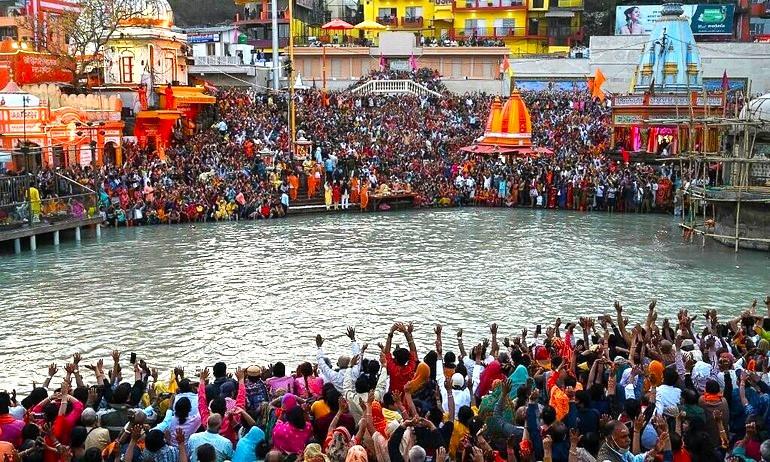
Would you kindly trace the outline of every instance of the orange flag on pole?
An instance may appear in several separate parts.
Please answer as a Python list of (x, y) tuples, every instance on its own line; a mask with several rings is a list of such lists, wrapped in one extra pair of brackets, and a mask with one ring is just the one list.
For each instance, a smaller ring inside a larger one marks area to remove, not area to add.
[(599, 68), (597, 68), (593, 79), (593, 84), (591, 87), (592, 98), (598, 98), (603, 101), (605, 99), (605, 95), (601, 87), (606, 82), (606, 78)]

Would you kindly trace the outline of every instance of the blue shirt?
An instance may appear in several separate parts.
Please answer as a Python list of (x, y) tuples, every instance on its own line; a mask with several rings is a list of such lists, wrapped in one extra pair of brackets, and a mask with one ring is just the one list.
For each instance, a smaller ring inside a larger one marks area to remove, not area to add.
[(218, 434), (206, 431), (191, 435), (188, 441), (187, 446), (190, 462), (198, 462), (197, 453), (197, 448), (207, 443), (212, 445), (216, 449), (217, 462), (221, 462), (232, 458), (234, 452), (232, 444), (228, 439)]

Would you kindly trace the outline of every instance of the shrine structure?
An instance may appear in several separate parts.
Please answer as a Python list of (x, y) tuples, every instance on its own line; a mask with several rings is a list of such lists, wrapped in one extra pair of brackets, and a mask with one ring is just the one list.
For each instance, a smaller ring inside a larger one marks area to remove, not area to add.
[(725, 96), (723, 91), (708, 93), (704, 90), (701, 61), (697, 45), (681, 4), (677, 3), (664, 4), (661, 13), (645, 45), (638, 65), (632, 78), (631, 93), (626, 95), (616, 95), (612, 97), (613, 123), (612, 139), (614, 148), (627, 150), (637, 160), (651, 160), (678, 155), (685, 151), (714, 152), (718, 150), (720, 142), (720, 127), (694, 124), (690, 120), (724, 114)]
[(504, 104), (498, 96), (492, 103), (484, 134), (472, 145), (461, 148), (462, 151), (480, 155), (505, 157), (519, 157), (548, 155), (553, 153), (549, 148), (533, 146), (532, 141), (532, 127), (530, 113), (518, 90), (514, 90)]
[(120, 163), (122, 135), (124, 124), (121, 120), (121, 102), (116, 96), (88, 95), (63, 95), (58, 86), (45, 84), (20, 87), (12, 80), (0, 92), (0, 148), (11, 162), (5, 169), (34, 171), (38, 168), (64, 168), (74, 165), (98, 167), (105, 163)]

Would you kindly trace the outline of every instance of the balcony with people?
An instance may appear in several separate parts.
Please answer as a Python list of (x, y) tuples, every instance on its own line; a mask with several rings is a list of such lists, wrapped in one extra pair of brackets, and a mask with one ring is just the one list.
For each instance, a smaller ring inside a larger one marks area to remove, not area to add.
[[(254, 2), (244, 4), (242, 11), (237, 13), (234, 22), (236, 26), (241, 26), (270, 23), (272, 20), (272, 12), (270, 3), (266, 1)], [(284, 0), (278, 2), (278, 19), (280, 23), (288, 23), (290, 19), (287, 2)]]
[(401, 18), (401, 24), (403, 28), (422, 28), (424, 23), (423, 16), (416, 17), (412, 16), (406, 16)]
[(527, 3), (523, 0), (454, 0), (454, 11), (478, 10), (480, 9), (487, 10), (494, 10), (527, 9)]
[(376, 22), (382, 25), (387, 26), (396, 27), (400, 24), (394, 8), (393, 14), (387, 14), (376, 17)]

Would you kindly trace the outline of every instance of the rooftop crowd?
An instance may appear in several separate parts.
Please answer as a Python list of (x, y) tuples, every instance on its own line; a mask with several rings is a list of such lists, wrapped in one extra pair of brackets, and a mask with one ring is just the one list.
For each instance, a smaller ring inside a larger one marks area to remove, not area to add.
[[(16, 392), (0, 392), (0, 452), (5, 462), (217, 462), (296, 461), (319, 462), (441, 462), (610, 461), (615, 462), (770, 461), (770, 331), (770, 297), (765, 298), (766, 311), (758, 311), (756, 300), (736, 318), (723, 319), (712, 309), (700, 317), (681, 309), (675, 319), (660, 319), (655, 300), (651, 302), (641, 323), (629, 323), (625, 308), (615, 301), (614, 313), (564, 322), (559, 317), (549, 326), (522, 326), (522, 332), (508, 335), (492, 324), (485, 338), (468, 342), (461, 329), (447, 334), (440, 324), (425, 327), (397, 321), (370, 344), (360, 343), (354, 328), (347, 328), (350, 350), (331, 358), (320, 334), (308, 348), (309, 361), (240, 367), (219, 362), (190, 375), (181, 367), (162, 375), (143, 359), (113, 351), (109, 360), (74, 355), (70, 363), (49, 365), (47, 379), (21, 399)], [(413, 336), (416, 329), (431, 329), (436, 338), (431, 350), (418, 351)]]
[[(91, 168), (72, 167), (66, 174), (92, 186), (98, 176), (101, 195), (99, 208), (108, 224), (120, 225), (281, 217), (299, 197), (323, 198), (327, 208), (368, 207), (370, 195), (384, 196), (397, 192), (413, 195), (415, 206), (445, 206), (476, 205), (626, 212), (671, 211), (682, 205), (681, 188), (689, 179), (675, 165), (653, 167), (610, 159), (610, 108), (581, 90), (522, 91), (522, 95), (531, 113), (534, 145), (553, 149), (553, 156), (519, 158), (506, 163), (495, 157), (480, 157), (460, 151), (482, 135), (493, 97), (479, 93), (456, 95), (447, 92), (436, 71), (421, 68), (414, 72), (393, 71), (373, 72), (368, 79), (412, 78), (443, 95), (436, 97), (355, 95), (348, 91), (305, 90), (297, 93), (297, 136), (311, 141), (313, 147), (306, 161), (297, 160), (288, 154), (290, 138), (286, 120), (287, 102), (284, 96), (239, 89), (218, 90), (216, 107), (210, 121), (192, 136), (176, 135), (163, 161), (155, 153), (131, 144), (123, 145), (123, 164), (103, 166), (96, 176)], [(42, 197), (51, 197), (52, 172), (42, 170), (38, 175)]]

